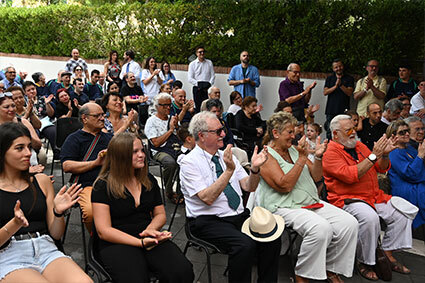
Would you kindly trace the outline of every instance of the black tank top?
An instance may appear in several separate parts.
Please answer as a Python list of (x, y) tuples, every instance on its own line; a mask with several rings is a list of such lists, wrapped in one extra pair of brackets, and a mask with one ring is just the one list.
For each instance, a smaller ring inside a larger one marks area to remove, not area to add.
[(28, 187), (24, 190), (20, 192), (11, 192), (5, 191), (0, 188), (0, 227), (2, 227), (14, 217), (14, 207), (18, 199), (21, 203), (21, 209), (23, 212), (29, 223), (29, 227), (23, 227), (15, 233), (17, 235), (29, 232), (42, 232), (46, 233), (48, 231), (47, 227), (46, 216), (47, 209), (46, 198), (35, 177), (33, 177), (33, 184), (36, 190), (36, 200), (33, 207), (34, 194), (32, 189)]

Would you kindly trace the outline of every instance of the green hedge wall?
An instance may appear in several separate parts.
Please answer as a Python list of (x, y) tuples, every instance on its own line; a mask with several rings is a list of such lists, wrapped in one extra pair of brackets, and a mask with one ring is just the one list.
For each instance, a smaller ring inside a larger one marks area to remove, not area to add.
[(344, 60), (352, 73), (363, 74), (365, 62), (371, 57), (380, 59), (382, 74), (396, 74), (398, 61), (407, 60), (420, 71), (424, 53), (424, 22), (425, 0), (319, 0), (315, 1), (291, 0), (281, 1), (217, 0), (199, 1), (152, 1), (145, 3), (103, 5), (98, 7), (90, 7), (74, 5), (55, 5), (33, 8), (0, 8), (0, 52), (12, 53), (68, 56), (72, 48), (78, 47), (83, 58), (105, 58), (111, 48), (121, 52), (129, 48), (135, 49), (139, 59), (152, 55), (159, 60), (166, 59), (171, 63), (186, 63), (195, 46), (202, 44), (207, 50), (207, 56), (218, 66), (231, 66), (238, 63), (240, 50), (248, 49), (252, 55), (252, 63), (261, 69), (283, 69), (291, 62), (299, 62), (305, 71), (330, 72), (330, 62), (337, 57)]

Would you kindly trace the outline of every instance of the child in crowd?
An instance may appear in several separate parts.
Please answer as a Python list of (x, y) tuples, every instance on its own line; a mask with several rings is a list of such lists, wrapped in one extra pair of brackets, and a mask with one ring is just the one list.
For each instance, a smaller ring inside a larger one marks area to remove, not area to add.
[(347, 110), (345, 113), (345, 114), (350, 116), (355, 128), (356, 132), (361, 131), (362, 129), (362, 123), (365, 118), (366, 117), (360, 116), (359, 116), (357, 112), (353, 110)]
[(308, 157), (309, 160), (314, 163), (315, 159), (314, 160), (314, 156), (316, 145), (316, 141), (318, 136), (322, 133), (322, 129), (320, 125), (316, 123), (309, 123), (307, 126), (306, 136), (307, 138), (307, 146), (309, 154)]

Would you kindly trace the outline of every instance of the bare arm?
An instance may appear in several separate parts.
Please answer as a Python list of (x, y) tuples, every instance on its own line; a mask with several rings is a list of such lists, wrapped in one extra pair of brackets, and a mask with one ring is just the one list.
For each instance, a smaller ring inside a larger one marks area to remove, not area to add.
[(63, 162), (63, 168), (64, 172), (68, 173), (79, 174), (84, 173), (93, 169), (99, 166), (102, 166), (104, 158), (104, 154), (102, 153), (106, 152), (106, 149), (99, 152), (98, 156), (95, 160), (89, 161), (79, 161), (67, 160)]
[(25, 119), (21, 119), (23, 125), (27, 127), (30, 132), (31, 136), (31, 143), (32, 147), (36, 150), (40, 149), (42, 145), (42, 143), (36, 132), (33, 127), (29, 121)]

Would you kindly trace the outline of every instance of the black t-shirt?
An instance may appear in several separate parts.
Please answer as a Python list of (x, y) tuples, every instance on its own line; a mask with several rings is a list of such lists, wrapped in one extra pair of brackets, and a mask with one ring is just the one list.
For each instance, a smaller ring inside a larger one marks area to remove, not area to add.
[[(343, 92), (339, 86), (332, 93), (328, 94), (327, 102), (325, 112), (325, 114), (329, 115), (333, 115), (344, 114), (345, 110), (350, 108), (349, 104), (350, 102), (350, 97)], [(354, 88), (354, 78), (348, 75), (344, 74), (341, 79), (341, 84), (345, 86), (345, 87), (349, 87)], [(326, 89), (335, 86), (337, 79), (335, 72), (334, 74), (326, 78), (325, 85)]]
[[(122, 97), (125, 98), (126, 96), (130, 96), (130, 98), (134, 99), (138, 99), (139, 97), (144, 96), (144, 94), (142, 88), (136, 84), (133, 88), (130, 88), (127, 84), (122, 87), (121, 92)], [(138, 111), (137, 106), (140, 104), (138, 103), (130, 103), (132, 104), (126, 103), (127, 108), (127, 112), (128, 112), (132, 109), (135, 109), (133, 110)]]
[(387, 125), (381, 121), (375, 125), (372, 126), (369, 122), (369, 118), (365, 118), (362, 123), (363, 127), (361, 131), (357, 132), (358, 136), (361, 140), (361, 142), (365, 144), (370, 150), (373, 150), (374, 142), (377, 142), (383, 135), (385, 133), (387, 129)]
[(125, 194), (128, 197), (117, 199), (107, 193), (107, 182), (103, 180), (98, 180), (95, 184), (92, 192), (91, 199), (92, 203), (102, 203), (108, 205), (109, 207), (111, 222), (112, 227), (138, 238), (140, 238), (139, 234), (146, 229), (146, 228), (151, 222), (153, 215), (153, 211), (156, 206), (162, 205), (162, 200), (160, 192), (160, 189), (156, 180), (150, 173), (148, 176), (152, 183), (151, 190), (148, 191), (143, 185), (140, 197), (140, 203), (138, 207), (135, 207), (135, 200), (129, 191), (125, 187)]
[(400, 79), (395, 80), (390, 86), (387, 94), (385, 98), (386, 102), (393, 98), (395, 98), (403, 94), (408, 96), (410, 100), (418, 91), (418, 86), (416, 82), (412, 79), (409, 80), (409, 82), (405, 83)]
[[(58, 118), (59, 118), (67, 114), (69, 110), (67, 105), (66, 105), (61, 102), (57, 102), (55, 112), (55, 117)], [(72, 112), (71, 117), (78, 117), (79, 110), (71, 100)]]

